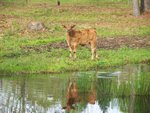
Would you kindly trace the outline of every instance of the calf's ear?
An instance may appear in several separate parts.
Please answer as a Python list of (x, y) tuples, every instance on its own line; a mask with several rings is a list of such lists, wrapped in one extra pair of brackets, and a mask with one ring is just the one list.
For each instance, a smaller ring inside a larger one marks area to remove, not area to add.
[(71, 29), (75, 27), (77, 25), (73, 25), (72, 24)]
[(66, 29), (67, 27), (65, 25), (61, 25)]

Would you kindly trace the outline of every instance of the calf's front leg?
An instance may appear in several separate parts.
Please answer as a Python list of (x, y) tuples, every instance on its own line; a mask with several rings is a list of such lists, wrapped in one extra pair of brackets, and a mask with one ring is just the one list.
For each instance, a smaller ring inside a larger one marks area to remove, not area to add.
[(73, 47), (71, 46), (69, 46), (69, 50), (70, 54), (69, 57), (72, 58), (73, 51)]
[(74, 55), (74, 59), (76, 59), (76, 50), (78, 45), (76, 44), (74, 44), (74, 52), (73, 50)]

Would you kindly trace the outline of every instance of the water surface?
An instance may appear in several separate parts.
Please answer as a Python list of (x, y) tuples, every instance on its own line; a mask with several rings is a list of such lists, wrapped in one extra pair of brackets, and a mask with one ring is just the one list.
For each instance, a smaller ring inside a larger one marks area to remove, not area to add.
[(150, 65), (140, 64), (138, 65), (128, 65), (117, 68), (105, 69), (96, 71), (80, 72), (67, 73), (51, 75), (32, 75), (0, 76), (0, 113), (64, 113), (68, 112), (73, 113), (150, 113)]

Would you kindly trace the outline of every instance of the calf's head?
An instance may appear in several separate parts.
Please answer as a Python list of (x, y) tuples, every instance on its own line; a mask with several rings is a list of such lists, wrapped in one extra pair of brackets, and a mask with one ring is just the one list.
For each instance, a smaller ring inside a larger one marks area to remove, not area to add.
[(68, 32), (72, 30), (73, 30), (73, 28), (77, 25), (65, 26), (67, 25), (62, 25), (67, 31)]
[(70, 36), (74, 36), (75, 32), (73, 28), (77, 25), (68, 26), (62, 25), (66, 30), (68, 35)]

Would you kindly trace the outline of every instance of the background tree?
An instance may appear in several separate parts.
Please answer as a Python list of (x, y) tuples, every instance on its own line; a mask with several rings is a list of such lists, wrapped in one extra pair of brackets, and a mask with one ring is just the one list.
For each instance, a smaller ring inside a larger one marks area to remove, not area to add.
[[(144, 7), (144, 11), (150, 11), (150, 0), (144, 0)], [(142, 0), (142, 1), (143, 1), (143, 0)]]
[[(150, 0), (141, 0), (139, 1), (139, 0), (132, 0), (133, 14), (134, 16), (139, 16), (140, 15), (140, 13), (142, 13), (146, 11), (146, 12), (148, 11), (148, 12), (150, 12)], [(139, 2), (140, 2), (140, 8), (139, 8)], [(140, 9), (140, 10), (139, 10)]]
[(57, 5), (60, 6), (60, 0), (57, 0)]
[(144, 11), (144, 0), (141, 0), (140, 3), (140, 12), (143, 13)]
[(26, 4), (28, 4), (28, 0), (26, 0)]
[(139, 16), (140, 15), (139, 6), (139, 1), (137, 0), (132, 0), (133, 13), (133, 16)]

